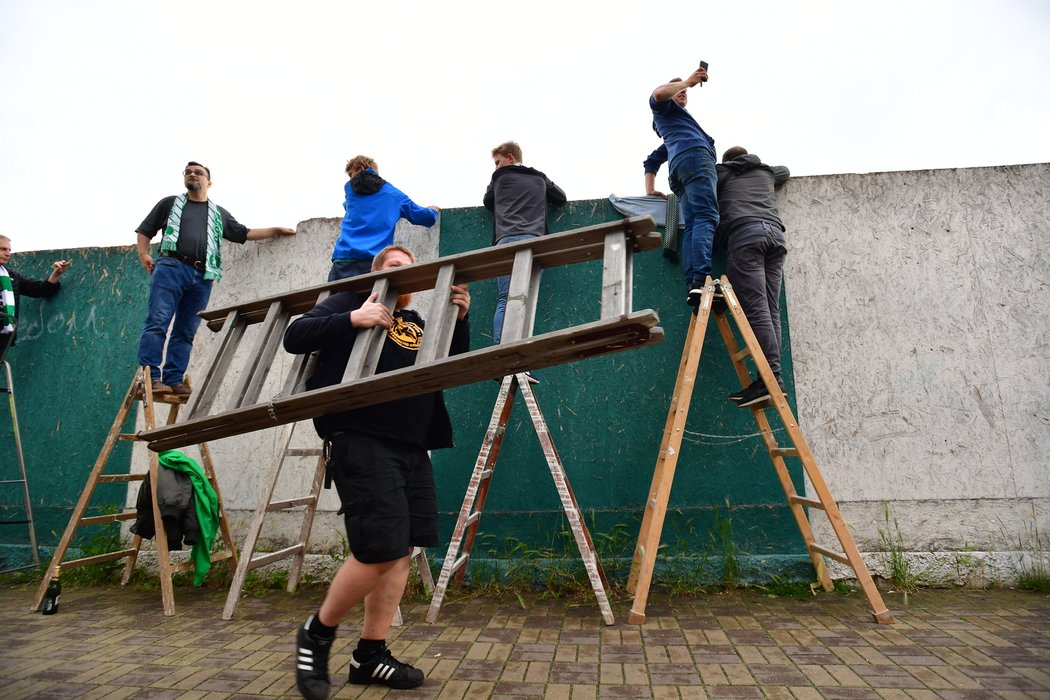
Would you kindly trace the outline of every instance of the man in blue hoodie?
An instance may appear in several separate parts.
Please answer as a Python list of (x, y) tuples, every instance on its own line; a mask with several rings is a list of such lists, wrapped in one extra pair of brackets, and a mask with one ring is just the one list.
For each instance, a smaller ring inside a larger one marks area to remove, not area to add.
[(344, 217), (340, 234), (332, 255), (332, 267), (328, 277), (329, 282), (370, 272), (373, 259), (378, 252), (393, 243), (396, 224), (402, 217), (414, 225), (432, 227), (437, 221), (439, 209), (435, 207), (422, 207), (416, 204), (402, 192), (379, 176), (377, 163), (369, 156), (359, 155), (347, 162), (346, 172), (350, 179), (345, 186)]
[(647, 195), (659, 195), (654, 186), (656, 173), (663, 162), (669, 162), (671, 188), (681, 202), (685, 228), (682, 241), (682, 267), (687, 290), (687, 303), (695, 309), (699, 306), (703, 284), (711, 270), (711, 254), (715, 230), (718, 226), (719, 214), (716, 198), (716, 184), (714, 139), (707, 135), (686, 109), (688, 89), (708, 80), (706, 67), (700, 67), (683, 80), (675, 79), (655, 89), (648, 100), (653, 116), (653, 128), (665, 143), (647, 158), (644, 164)]

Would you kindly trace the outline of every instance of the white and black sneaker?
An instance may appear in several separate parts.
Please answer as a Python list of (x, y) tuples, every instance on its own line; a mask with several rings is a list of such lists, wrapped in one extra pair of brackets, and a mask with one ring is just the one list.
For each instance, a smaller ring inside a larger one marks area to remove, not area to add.
[(297, 630), (296, 677), (297, 687), (302, 696), (308, 700), (327, 700), (331, 687), (328, 672), (328, 663), (329, 653), (334, 639), (324, 639), (311, 634), (307, 629), (314, 616), (312, 616)]
[(395, 659), (386, 647), (370, 661), (361, 663), (355, 658), (356, 652), (351, 655), (351, 667), (349, 673), (349, 683), (361, 685), (374, 684), (382, 684), (395, 689), (407, 689), (416, 687), (422, 684), (425, 679), (422, 671)]

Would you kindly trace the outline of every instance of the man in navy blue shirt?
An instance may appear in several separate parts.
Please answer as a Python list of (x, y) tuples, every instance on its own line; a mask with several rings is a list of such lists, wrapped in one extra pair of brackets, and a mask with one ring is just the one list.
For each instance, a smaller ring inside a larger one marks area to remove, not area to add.
[(707, 81), (707, 69), (701, 66), (684, 80), (675, 79), (654, 89), (649, 101), (653, 117), (653, 128), (665, 143), (645, 160), (646, 194), (659, 195), (655, 188), (655, 176), (662, 162), (669, 162), (671, 188), (681, 202), (685, 228), (682, 243), (682, 268), (688, 292), (687, 301), (694, 308), (699, 306), (702, 285), (711, 271), (711, 253), (715, 230), (720, 219), (717, 202), (714, 140), (704, 132), (698, 123), (686, 109), (688, 89)]

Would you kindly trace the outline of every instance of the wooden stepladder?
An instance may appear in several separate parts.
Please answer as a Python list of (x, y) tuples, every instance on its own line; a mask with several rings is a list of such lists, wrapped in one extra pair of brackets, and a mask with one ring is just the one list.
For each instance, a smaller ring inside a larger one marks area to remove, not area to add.
[[(677, 461), (679, 455), (707, 326), (712, 311), (742, 386), (747, 387), (752, 380), (743, 360), (750, 355), (771, 399), (750, 407), (821, 584), (827, 592), (834, 588), (822, 557), (828, 557), (851, 567), (867, 598), (875, 621), (884, 624), (893, 623), (893, 614), (886, 608), (796, 421), (728, 280), (724, 276), (718, 280), (707, 278), (697, 315), (691, 320), (650, 489), (628, 582), (628, 590), (635, 595), (628, 619), (632, 625), (645, 622), (645, 609)], [(841, 553), (816, 544), (805, 508), (823, 510), (841, 546)], [(784, 460), (786, 456), (799, 459), (817, 497), (813, 500), (797, 494)], [(764, 410), (771, 407), (775, 409), (793, 446), (785, 448), (778, 445)], [(727, 318), (727, 309), (746, 347), (741, 348)], [(712, 309), (718, 288), (725, 301), (725, 308)]]
[(534, 394), (524, 372), (504, 378), (460, 511), (426, 619), (432, 623), (436, 620), (450, 581), (458, 588), (464, 577), (484, 505), (489, 489), (517, 390), (521, 391), (542, 447), (544, 454), (604, 620), (608, 626), (615, 623), (606, 592), (609, 584), (561, 461)]
[[(158, 402), (170, 404), (167, 424), (173, 424), (186, 397), (171, 395), (153, 395), (149, 369), (141, 367), (137, 369), (83, 490), (32, 603), (31, 612), (40, 609), (47, 587), (59, 566), (68, 569), (127, 558), (121, 585), (128, 584), (141, 547), (142, 537), (135, 535), (130, 548), (64, 562), (75, 532), (81, 527), (136, 519), (136, 510), (128, 510), (118, 513), (84, 517), (93, 493), (98, 484), (142, 482), (147, 473), (109, 474), (102, 473), (118, 440), (139, 440), (137, 434), (121, 433), (121, 429), (136, 403), (142, 402), (144, 421), (147, 431), (156, 427), (155, 407)], [(160, 466), (157, 452), (148, 451), (148, 457), (157, 555), (164, 615), (174, 615), (173, 574), (195, 568), (192, 559), (178, 565), (172, 564), (156, 494)], [(211, 562), (230, 560), (235, 567), (237, 558), (209, 448), (205, 442), (198, 445), (203, 463), (202, 467), (218, 498), (219, 534), (226, 547), (211, 554)]]
[[(325, 456), (321, 448), (291, 448), (293, 434), (299, 423), (284, 425), (270, 469), (263, 483), (263, 490), (242, 548), (240, 559), (233, 577), (222, 615), (223, 620), (232, 620), (248, 572), (281, 560), (291, 558), (287, 588), (288, 592), (294, 592), (299, 584), (306, 553), (308, 541), (314, 520), (326, 469)], [(301, 506), (303, 519), (296, 543), (279, 550), (258, 555), (254, 554), (263, 526), (265, 516), (269, 513), (287, 510)], [(289, 457), (316, 457), (316, 463), (308, 494), (304, 496), (274, 501), (273, 497), (283, 465)], [(423, 549), (416, 548), (413, 552), (425, 590), (429, 594), (433, 589), (433, 580)], [(399, 608), (394, 621), (395, 626), (401, 626)]]

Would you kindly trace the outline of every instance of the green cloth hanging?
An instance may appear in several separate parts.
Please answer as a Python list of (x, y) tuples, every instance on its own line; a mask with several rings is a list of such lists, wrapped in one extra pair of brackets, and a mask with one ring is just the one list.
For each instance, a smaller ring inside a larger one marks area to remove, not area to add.
[(175, 450), (168, 450), (158, 454), (159, 466), (186, 474), (190, 479), (194, 492), (194, 506), (198, 521), (200, 535), (192, 546), (191, 557), (194, 563), (195, 574), (193, 582), (194, 586), (200, 586), (211, 566), (211, 550), (217, 533), (219, 521), (218, 504), (218, 496), (199, 465), (185, 454)]

